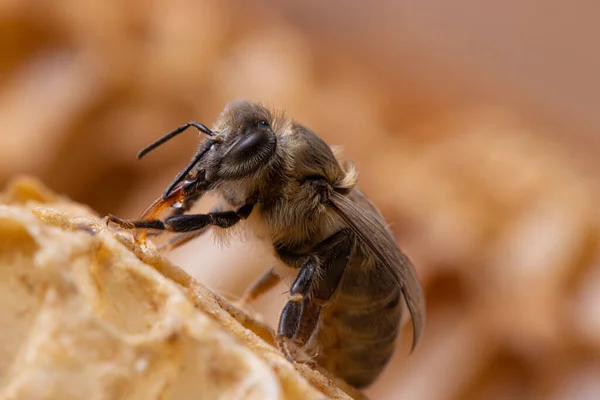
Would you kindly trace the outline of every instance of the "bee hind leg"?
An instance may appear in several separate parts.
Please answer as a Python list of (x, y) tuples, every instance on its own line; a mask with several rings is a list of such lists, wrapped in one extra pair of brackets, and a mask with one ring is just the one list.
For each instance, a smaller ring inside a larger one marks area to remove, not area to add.
[(348, 229), (342, 229), (317, 245), (311, 254), (303, 257), (294, 255), (280, 247), (277, 251), (282, 260), (296, 263), (302, 257), (304, 261), (296, 278), (291, 286), (289, 299), (281, 313), (276, 340), (277, 345), (289, 361), (297, 360), (298, 352), (308, 343), (316, 329), (322, 307), (328, 303), (340, 284), (354, 244), (353, 237)]
[(291, 300), (286, 304), (282, 312), (275, 342), (287, 360), (295, 364), (301, 349), (306, 345), (316, 327), (320, 313), (321, 307), (315, 304), (307, 298), (302, 302)]

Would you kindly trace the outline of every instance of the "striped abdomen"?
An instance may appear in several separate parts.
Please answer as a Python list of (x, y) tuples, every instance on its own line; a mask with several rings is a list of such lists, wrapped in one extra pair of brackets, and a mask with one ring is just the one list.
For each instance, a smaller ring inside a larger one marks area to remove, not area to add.
[(359, 256), (348, 265), (342, 284), (333, 302), (322, 310), (317, 333), (315, 339), (310, 346), (317, 354), (316, 361), (331, 373), (357, 388), (365, 387), (372, 383), (382, 371), (394, 352), (404, 306), (401, 296), (400, 288), (389, 275), (385, 269), (366, 264)]

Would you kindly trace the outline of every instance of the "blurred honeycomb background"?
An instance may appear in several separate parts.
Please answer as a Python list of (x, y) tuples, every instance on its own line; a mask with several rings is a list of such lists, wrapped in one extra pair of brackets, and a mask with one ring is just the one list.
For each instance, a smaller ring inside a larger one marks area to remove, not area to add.
[[(403, 248), (416, 265), (428, 299), (428, 323), (422, 345), (408, 358), (409, 328), (383, 377), (366, 392), (372, 399), (600, 399), (600, 215), (598, 208), (597, 128), (600, 63), (594, 49), (593, 12), (550, 2), (488, 2), (485, 6), (471, 0), (448, 3), (432, 0), (397, 3), (257, 1), (231, 0), (118, 1), (114, 0), (1, 0), (0, 11), (0, 184), (19, 174), (34, 174), (53, 189), (94, 208), (99, 213), (135, 217), (156, 197), (187, 162), (199, 140), (195, 133), (181, 136), (139, 162), (134, 156), (145, 144), (191, 119), (210, 125), (226, 102), (242, 97), (279, 108), (316, 131), (330, 144), (344, 146), (346, 156), (359, 164), (361, 188), (382, 208)], [(171, 253), (171, 258), (211, 287), (235, 297), (270, 264), (263, 252), (250, 242), (233, 243), (226, 250), (214, 246), (209, 237), (199, 239)], [(252, 306), (273, 324), (285, 299), (283, 286)]]

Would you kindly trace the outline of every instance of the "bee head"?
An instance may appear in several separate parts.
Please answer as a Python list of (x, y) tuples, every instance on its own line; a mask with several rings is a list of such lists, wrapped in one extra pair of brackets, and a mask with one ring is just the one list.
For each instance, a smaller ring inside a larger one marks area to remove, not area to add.
[(138, 158), (142, 158), (150, 152), (181, 133), (192, 127), (210, 137), (201, 143), (190, 162), (178, 175), (163, 193), (163, 199), (168, 198), (177, 187), (194, 185), (201, 180), (205, 182), (215, 182), (221, 179), (235, 180), (249, 177), (268, 165), (270, 159), (275, 152), (277, 140), (273, 126), (277, 119), (267, 108), (241, 99), (228, 104), (224, 109), (218, 119), (213, 130), (198, 122), (190, 122), (183, 125), (147, 146), (139, 152)]
[(236, 179), (252, 175), (266, 165), (276, 149), (276, 138), (274, 126), (275, 118), (269, 110), (257, 104), (248, 102), (244, 100), (238, 100), (227, 104), (214, 126), (214, 130), (222, 138), (222, 142), (215, 146), (214, 150), (210, 155), (210, 164), (215, 166), (214, 171), (219, 178)]

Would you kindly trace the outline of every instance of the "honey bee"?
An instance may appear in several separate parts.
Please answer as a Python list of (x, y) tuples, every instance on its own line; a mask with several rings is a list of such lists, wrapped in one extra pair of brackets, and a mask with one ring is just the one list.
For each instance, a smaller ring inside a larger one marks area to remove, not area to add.
[[(187, 123), (148, 146), (138, 154), (139, 158), (192, 126), (208, 136), (200, 145), (188, 165), (138, 220), (125, 220), (109, 215), (109, 220), (123, 228), (139, 230), (142, 241), (147, 230), (179, 232), (166, 246), (172, 249), (214, 228), (224, 231), (236, 225), (267, 239), (272, 247), (277, 262), (245, 292), (244, 300), (255, 299), (283, 279), (290, 283), (289, 298), (280, 315), (275, 342), (288, 361), (296, 362), (301, 354), (314, 354), (314, 360), (323, 368), (357, 388), (366, 387), (376, 380), (392, 356), (406, 307), (412, 319), (413, 335), (412, 349), (416, 348), (425, 320), (425, 299), (412, 263), (399, 249), (380, 212), (357, 188), (357, 172), (352, 163), (339, 161), (332, 148), (311, 130), (277, 112), (244, 100), (237, 100), (225, 106), (212, 130), (197, 122)], [(209, 191), (218, 194), (221, 200), (211, 212), (204, 214), (186, 214), (194, 203)], [(167, 209), (173, 210), (162, 220), (157, 217)]]

